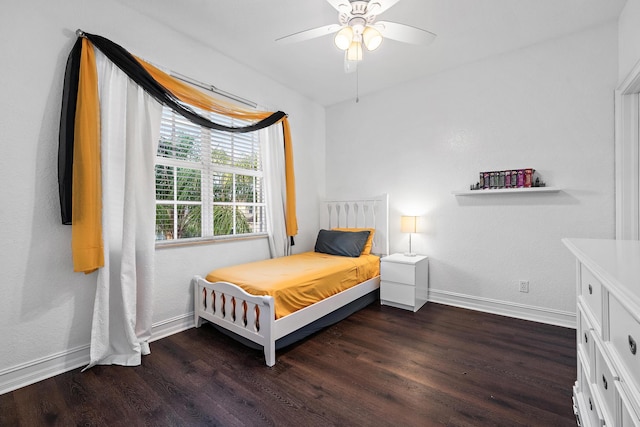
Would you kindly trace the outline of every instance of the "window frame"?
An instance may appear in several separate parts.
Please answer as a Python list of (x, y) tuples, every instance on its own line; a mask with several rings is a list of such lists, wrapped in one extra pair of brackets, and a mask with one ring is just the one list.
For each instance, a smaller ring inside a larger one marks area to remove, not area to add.
[[(189, 122), (187, 134), (196, 130), (194, 140), (198, 139), (200, 146), (200, 161), (184, 160), (160, 155), (161, 141), (159, 143), (155, 161), (155, 167), (161, 165), (173, 168), (174, 185), (171, 199), (158, 199), (158, 190), (155, 194), (156, 247), (163, 247), (262, 238), (267, 237), (267, 204), (265, 192), (265, 176), (262, 164), (262, 147), (259, 131), (248, 133), (230, 133), (209, 129)], [(163, 239), (156, 238), (161, 232), (158, 226), (157, 207), (161, 205), (171, 206), (173, 225), (173, 236), (177, 234), (176, 223), (179, 219), (177, 213), (180, 205), (193, 205), (200, 206), (200, 236), (194, 237)], [(177, 182), (178, 168), (200, 170), (200, 201), (179, 200)], [(215, 234), (214, 213), (216, 206), (230, 206), (232, 210), (232, 234)], [(232, 201), (215, 201), (214, 186), (214, 177), (224, 175), (231, 178), (231, 188), (229, 193), (232, 197)], [(171, 128), (172, 141), (176, 141), (180, 126), (175, 124), (177, 119), (184, 127), (184, 118), (167, 107), (163, 106), (162, 126)], [(237, 216), (245, 209), (260, 212), (259, 218), (248, 224), (254, 231), (247, 233), (237, 233)], [(249, 201), (238, 201), (237, 185), (238, 177), (252, 177), (253, 198)], [(230, 164), (216, 163), (212, 157), (215, 141), (228, 142), (230, 153)], [(200, 114), (211, 117), (215, 121), (223, 121), (232, 126), (243, 125), (248, 122), (217, 114), (195, 109)], [(256, 169), (246, 169), (237, 165), (243, 158), (235, 152), (246, 152), (250, 156), (256, 156)], [(165, 113), (170, 114), (170, 122), (166, 118)], [(156, 186), (158, 183), (158, 176), (156, 171)], [(251, 150), (245, 150), (248, 145)]]

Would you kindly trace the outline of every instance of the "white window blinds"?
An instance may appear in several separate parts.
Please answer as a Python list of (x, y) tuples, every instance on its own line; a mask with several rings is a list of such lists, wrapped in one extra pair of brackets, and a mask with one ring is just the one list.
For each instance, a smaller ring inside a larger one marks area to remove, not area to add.
[[(207, 129), (192, 123), (165, 106), (162, 117), (160, 139), (156, 162), (156, 240), (190, 239), (262, 233), (266, 233), (266, 221), (263, 177), (258, 132), (246, 133), (229, 133)], [(247, 122), (198, 110), (199, 114), (209, 116), (213, 121), (230, 126), (243, 126)]]

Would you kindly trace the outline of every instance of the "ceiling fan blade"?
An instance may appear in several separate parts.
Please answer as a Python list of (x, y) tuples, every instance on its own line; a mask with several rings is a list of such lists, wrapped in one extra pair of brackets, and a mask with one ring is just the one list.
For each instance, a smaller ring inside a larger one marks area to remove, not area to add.
[(390, 8), (396, 4), (400, 0), (370, 0), (367, 6), (366, 15), (378, 15), (382, 13)]
[(425, 45), (431, 43), (437, 36), (437, 35), (426, 30), (404, 24), (386, 21), (377, 21), (373, 26), (380, 31), (385, 38), (413, 44), (420, 44)]
[(324, 36), (335, 32), (339, 30), (342, 26), (338, 24), (329, 25), (302, 31), (278, 38), (276, 42), (284, 44), (290, 43), (294, 43), (309, 40), (315, 38)]
[(346, 13), (351, 12), (351, 5), (349, 1), (347, 0), (327, 0), (328, 3), (333, 7), (340, 13)]

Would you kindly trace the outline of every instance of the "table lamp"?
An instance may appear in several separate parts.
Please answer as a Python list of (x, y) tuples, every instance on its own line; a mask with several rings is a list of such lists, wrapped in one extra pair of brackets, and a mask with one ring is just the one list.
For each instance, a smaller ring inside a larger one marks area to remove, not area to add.
[(417, 218), (416, 216), (401, 216), (401, 232), (405, 233), (409, 233), (409, 252), (404, 253), (405, 256), (416, 256), (416, 253), (413, 253), (411, 249), (411, 235), (416, 232), (416, 228)]

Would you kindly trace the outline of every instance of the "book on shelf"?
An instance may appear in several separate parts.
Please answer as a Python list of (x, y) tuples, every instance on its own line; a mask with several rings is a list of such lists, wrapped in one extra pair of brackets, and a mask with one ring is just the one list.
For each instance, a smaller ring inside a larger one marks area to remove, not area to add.
[(500, 189), (520, 188), (543, 187), (546, 185), (536, 175), (535, 169), (531, 168), (525, 168), (521, 169), (514, 169), (498, 171), (487, 171), (479, 172), (479, 180), (475, 185), (471, 185), (471, 190)]

